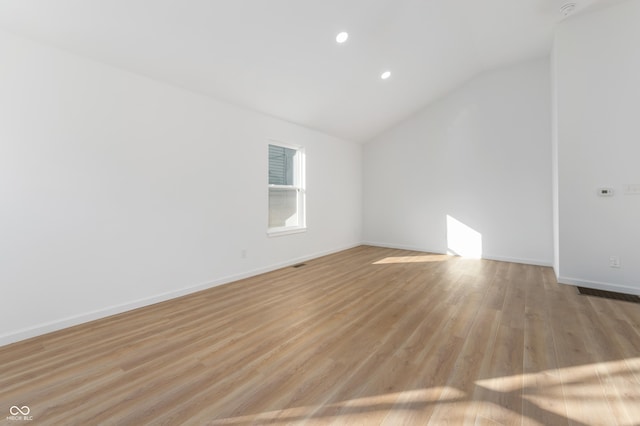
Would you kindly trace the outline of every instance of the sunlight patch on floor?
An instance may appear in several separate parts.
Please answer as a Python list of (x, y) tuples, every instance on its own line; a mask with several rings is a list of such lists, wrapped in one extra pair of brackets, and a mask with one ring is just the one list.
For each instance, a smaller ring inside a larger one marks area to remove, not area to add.
[(385, 264), (395, 264), (416, 263), (439, 262), (448, 260), (451, 257), (447, 255), (440, 255), (435, 254), (431, 255), (410, 256), (392, 257), (388, 257), (373, 263), (374, 265)]
[[(265, 423), (276, 425), (303, 422), (307, 424), (435, 424), (461, 424), (467, 422), (474, 424), (507, 424), (540, 425), (541, 418), (561, 420), (567, 419), (578, 424), (607, 424), (607, 419), (598, 417), (610, 409), (617, 413), (617, 418), (628, 421), (619, 423), (632, 425), (640, 416), (640, 357), (542, 371), (535, 373), (506, 376), (478, 380), (472, 396), (455, 387), (443, 386), (368, 396), (323, 405), (294, 407), (248, 415), (215, 420), (210, 424), (223, 425), (233, 425), (251, 423)], [(607, 391), (607, 382), (623, 388), (624, 392)]]
[[(610, 409), (617, 413), (621, 419), (627, 417), (629, 426), (640, 418), (640, 358), (631, 358), (543, 371), (535, 373), (492, 378), (476, 381), (477, 385), (494, 392), (505, 394), (521, 392), (523, 400), (549, 412), (586, 424), (606, 424), (607, 419), (597, 417)], [(607, 386), (608, 383), (615, 383), (615, 389), (626, 389), (623, 393), (613, 391), (614, 386)], [(609, 387), (612, 392), (603, 391)], [(565, 404), (557, 403), (563, 399)]]
[[(411, 390), (352, 399), (324, 405), (320, 407), (316, 406), (309, 406), (295, 407), (249, 415), (216, 420), (211, 423), (217, 425), (228, 425), (267, 422), (271, 424), (285, 424), (306, 421), (324, 423), (348, 419), (349, 422), (357, 422), (365, 421), (370, 415), (380, 420), (380, 414), (388, 411), (392, 407), (392, 412), (416, 411), (423, 407), (437, 403), (459, 402), (464, 400), (467, 394), (457, 389), (445, 386)], [(442, 399), (443, 394), (447, 394), (449, 399)]]

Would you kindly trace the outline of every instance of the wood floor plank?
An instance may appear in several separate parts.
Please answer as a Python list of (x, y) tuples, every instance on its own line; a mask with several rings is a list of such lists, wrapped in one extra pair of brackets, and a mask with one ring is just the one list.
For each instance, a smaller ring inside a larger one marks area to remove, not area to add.
[(221, 425), (269, 424), (504, 425), (640, 425), (640, 312), (634, 304), (579, 295), (572, 286), (558, 285), (550, 268), (376, 247), (363, 246), (309, 261), (303, 267), (282, 269), (0, 348), (0, 424), (15, 424), (8, 417), (11, 405), (30, 406), (33, 424), (74, 425), (204, 424)]

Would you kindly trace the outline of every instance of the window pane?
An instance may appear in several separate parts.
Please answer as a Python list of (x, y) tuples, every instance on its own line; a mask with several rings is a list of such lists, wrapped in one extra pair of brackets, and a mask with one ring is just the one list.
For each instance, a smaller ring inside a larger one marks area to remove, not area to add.
[(269, 188), (269, 228), (292, 226), (299, 226), (298, 213), (298, 191), (294, 189)]
[(269, 145), (269, 184), (276, 185), (294, 185), (294, 158), (296, 154), (296, 150), (279, 146)]

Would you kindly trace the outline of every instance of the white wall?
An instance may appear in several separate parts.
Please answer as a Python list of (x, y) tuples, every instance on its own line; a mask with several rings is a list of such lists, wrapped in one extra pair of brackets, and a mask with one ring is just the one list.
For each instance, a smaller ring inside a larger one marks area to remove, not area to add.
[(451, 245), (451, 232), (447, 228), (447, 215), (481, 234), (482, 257), (528, 263), (550, 265), (552, 261), (551, 128), (549, 60), (544, 59), (517, 65), (496, 71), (484, 73), (403, 123), (366, 144), (364, 150), (364, 239), (372, 244), (420, 249), (435, 252), (447, 252)]
[[(640, 118), (638, 114), (640, 102), (640, 1), (632, 0), (589, 14), (576, 16), (563, 22), (557, 30), (555, 41), (556, 60), (554, 77), (557, 82), (557, 105), (559, 224), (559, 281), (570, 284), (578, 284), (640, 294), (640, 195), (624, 195), (625, 184), (640, 184)], [(597, 187), (612, 187), (616, 192), (612, 198), (596, 197)], [(609, 268), (609, 256), (619, 256), (622, 268)]]
[[(361, 239), (361, 146), (185, 91), (0, 32), (0, 300), (0, 345), (13, 341), (199, 289), (358, 244)], [(307, 159), (307, 233), (267, 238), (267, 138), (305, 146)], [(247, 258), (241, 258), (241, 250), (247, 250)]]
[(552, 130), (552, 200), (553, 222), (553, 267), (556, 274), (556, 278), (558, 278), (557, 273), (559, 270), (559, 215), (558, 166), (558, 109), (558, 86), (556, 69), (557, 59), (557, 50), (554, 45), (552, 49), (550, 61), (551, 81), (551, 96)]

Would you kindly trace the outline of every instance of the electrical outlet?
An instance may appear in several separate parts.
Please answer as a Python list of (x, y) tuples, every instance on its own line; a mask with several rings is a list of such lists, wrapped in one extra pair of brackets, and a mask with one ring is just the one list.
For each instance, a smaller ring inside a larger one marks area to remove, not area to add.
[(612, 268), (619, 268), (621, 267), (620, 258), (617, 256), (611, 256), (609, 260), (609, 266)]
[(614, 195), (614, 191), (613, 188), (607, 187), (597, 188), (597, 195), (601, 197), (611, 197)]
[(242, 249), (241, 252), (241, 258), (243, 259), (247, 258), (247, 251), (246, 249)]

